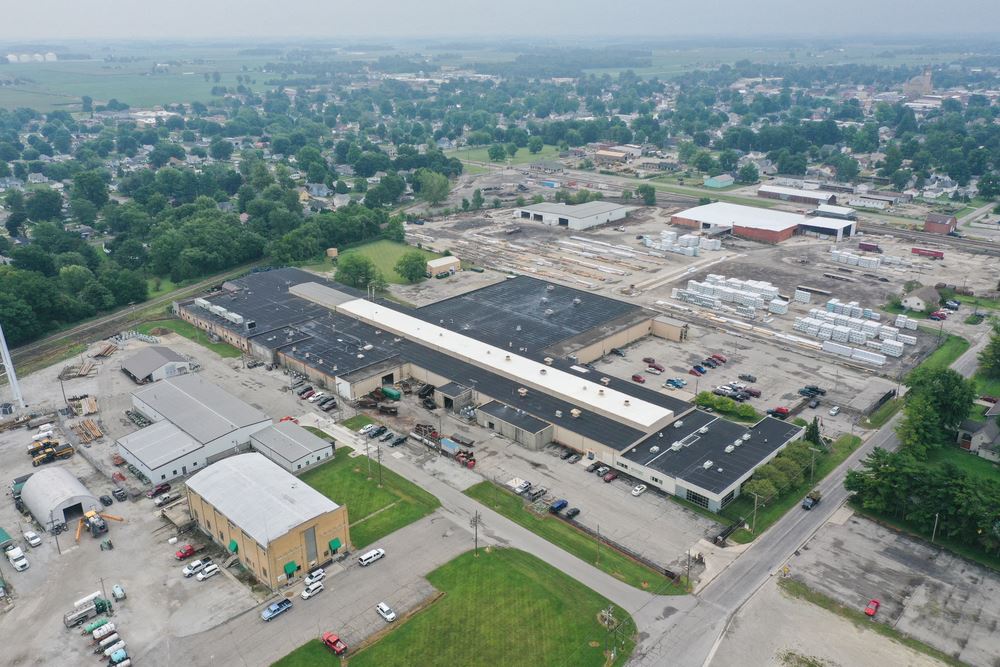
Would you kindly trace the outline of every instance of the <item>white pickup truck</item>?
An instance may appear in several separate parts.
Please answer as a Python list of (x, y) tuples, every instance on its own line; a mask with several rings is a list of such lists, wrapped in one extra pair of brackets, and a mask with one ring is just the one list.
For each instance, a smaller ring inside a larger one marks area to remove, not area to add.
[(8, 548), (4, 553), (16, 571), (23, 571), (29, 568), (29, 564), (24, 552), (17, 546)]

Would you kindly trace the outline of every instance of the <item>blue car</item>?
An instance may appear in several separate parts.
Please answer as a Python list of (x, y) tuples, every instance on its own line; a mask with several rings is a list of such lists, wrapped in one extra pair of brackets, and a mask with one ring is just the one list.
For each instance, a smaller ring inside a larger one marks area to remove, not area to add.
[(265, 622), (269, 621), (288, 610), (292, 607), (292, 601), (285, 599), (270, 605), (261, 612), (261, 617)]
[(707, 373), (707, 369), (700, 365), (696, 365), (692, 367), (700, 373), (704, 374)]
[(564, 499), (559, 499), (552, 503), (549, 508), (549, 511), (553, 513), (558, 513), (567, 507), (568, 501)]

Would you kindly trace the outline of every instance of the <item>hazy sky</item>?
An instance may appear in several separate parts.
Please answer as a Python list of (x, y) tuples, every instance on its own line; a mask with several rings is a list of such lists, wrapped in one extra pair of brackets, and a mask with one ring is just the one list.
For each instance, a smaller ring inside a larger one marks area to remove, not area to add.
[(710, 0), (706, 2), (664, 0), (353, 0), (138, 0), (3, 0), (0, 12), (0, 41), (79, 38), (131, 38), (280, 37), (301, 36), (346, 38), (366, 36), (455, 37), (493, 36), (502, 37), (581, 35), (620, 35), (669, 36), (692, 34), (768, 35), (893, 36), (912, 33), (942, 35), (997, 33), (1000, 22), (1000, 0)]

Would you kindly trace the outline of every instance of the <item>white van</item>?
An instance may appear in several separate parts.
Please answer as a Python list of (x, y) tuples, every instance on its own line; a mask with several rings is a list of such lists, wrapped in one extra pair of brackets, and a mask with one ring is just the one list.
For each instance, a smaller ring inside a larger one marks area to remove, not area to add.
[(385, 550), (378, 548), (370, 551), (364, 554), (359, 557), (359, 564), (362, 566), (367, 566), (385, 556)]

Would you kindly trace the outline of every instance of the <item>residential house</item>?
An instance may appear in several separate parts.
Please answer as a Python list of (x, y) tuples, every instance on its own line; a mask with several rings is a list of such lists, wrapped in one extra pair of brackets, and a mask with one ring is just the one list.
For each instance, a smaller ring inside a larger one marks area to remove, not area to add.
[(974, 454), (992, 461), (1000, 461), (1000, 426), (995, 418), (988, 418), (984, 423), (968, 419), (963, 422), (958, 429), (957, 442), (960, 448)]
[(902, 304), (907, 309), (918, 312), (931, 312), (937, 310), (939, 307), (941, 297), (937, 290), (933, 287), (929, 286), (925, 286), (911, 292), (903, 297)]
[(306, 186), (307, 191), (310, 196), (324, 198), (329, 196), (331, 192), (329, 188), (323, 183), (308, 183)]
[(703, 181), (704, 187), (715, 189), (719, 189), (731, 186), (735, 184), (735, 178), (730, 174), (723, 174), (710, 177), (705, 177)]

